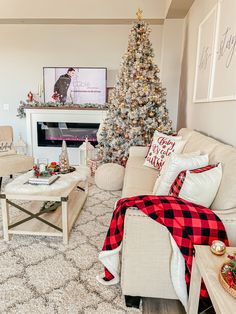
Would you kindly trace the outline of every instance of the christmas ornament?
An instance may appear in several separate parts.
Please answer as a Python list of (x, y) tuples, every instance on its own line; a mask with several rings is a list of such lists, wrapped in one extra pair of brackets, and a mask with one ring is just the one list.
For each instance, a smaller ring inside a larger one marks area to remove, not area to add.
[(154, 117), (155, 115), (155, 113), (154, 112), (150, 112), (149, 115), (149, 117)]
[(214, 253), (216, 255), (221, 255), (225, 254), (226, 250), (226, 245), (224, 244), (225, 243), (219, 240), (214, 240), (212, 243), (211, 247), (210, 248), (212, 253)]

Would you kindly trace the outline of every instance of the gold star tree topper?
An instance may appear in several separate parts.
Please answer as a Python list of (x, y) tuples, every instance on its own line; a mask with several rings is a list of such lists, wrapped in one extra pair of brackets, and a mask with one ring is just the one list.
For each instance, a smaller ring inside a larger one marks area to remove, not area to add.
[(136, 14), (137, 18), (139, 21), (143, 19), (142, 18), (143, 11), (139, 8)]

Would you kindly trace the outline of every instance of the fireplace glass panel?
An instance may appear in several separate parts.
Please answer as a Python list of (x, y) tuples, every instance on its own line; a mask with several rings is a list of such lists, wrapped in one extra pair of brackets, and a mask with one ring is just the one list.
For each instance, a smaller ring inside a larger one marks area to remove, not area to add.
[(87, 136), (88, 141), (95, 145), (97, 144), (97, 137), (96, 135), (99, 127), (99, 123), (82, 123), (60, 122), (37, 122), (37, 128), (38, 146), (57, 147), (61, 146), (64, 139), (69, 147), (77, 147), (81, 145), (85, 140)]

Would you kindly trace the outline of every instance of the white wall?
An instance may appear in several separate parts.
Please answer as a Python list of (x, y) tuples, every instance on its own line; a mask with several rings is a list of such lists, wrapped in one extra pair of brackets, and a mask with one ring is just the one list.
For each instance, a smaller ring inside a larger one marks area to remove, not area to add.
[(176, 130), (178, 107), (179, 86), (181, 67), (182, 49), (183, 45), (183, 41), (184, 19), (166, 19), (163, 28), (162, 54), (161, 71), (161, 78), (163, 85), (167, 90), (167, 97), (166, 95), (167, 103), (167, 107), (169, 111), (170, 118), (173, 122), (173, 129)]
[(187, 93), (187, 127), (201, 131), (231, 145), (236, 146), (236, 125), (235, 121), (236, 115), (236, 101), (213, 102), (207, 103), (193, 103), (193, 91), (196, 59), (198, 27), (200, 23), (212, 8), (216, 4), (217, 0), (195, 0), (195, 1), (189, 12), (188, 16), (186, 18), (186, 40), (187, 38), (186, 46), (187, 50), (186, 51), (187, 57), (185, 66), (187, 73), (187, 83), (185, 81)]
[[(20, 100), (25, 100), (27, 94), (30, 90), (37, 92), (39, 83), (42, 82), (42, 68), (45, 66), (104, 66), (108, 68), (108, 86), (114, 86), (115, 76), (120, 66), (121, 58), (127, 47), (130, 25), (41, 25), (0, 25), (0, 69), (1, 73), (0, 78), (0, 124), (9, 124), (14, 126), (15, 139), (20, 132), (25, 139), (26, 134), (25, 119), (20, 119), (16, 117), (16, 110)], [(151, 26), (152, 31), (151, 38), (155, 53), (155, 59), (159, 66), (161, 61), (162, 33), (162, 26)], [(9, 111), (3, 110), (3, 104), (9, 104)], [(171, 89), (167, 92), (171, 95)]]

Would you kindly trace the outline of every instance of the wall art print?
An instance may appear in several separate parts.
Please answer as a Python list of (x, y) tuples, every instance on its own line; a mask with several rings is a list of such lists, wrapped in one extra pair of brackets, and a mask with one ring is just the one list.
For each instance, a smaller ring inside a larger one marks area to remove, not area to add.
[(217, 6), (215, 6), (204, 19), (199, 25), (198, 38), (198, 42), (197, 55), (195, 75), (194, 94), (194, 102), (205, 102), (209, 101), (209, 96), (211, 84), (212, 66), (214, 54), (215, 39), (215, 35), (217, 19)]
[(236, 100), (236, 15), (236, 0), (220, 0), (218, 6), (218, 18), (216, 36), (215, 47), (215, 51), (213, 63), (212, 80), (210, 99), (213, 101), (232, 100)]
[(206, 102), (232, 100), (236, 100), (236, 20), (235, 16), (236, 8), (236, 0), (218, 0), (218, 2), (210, 12), (199, 25), (197, 54), (193, 102)]

